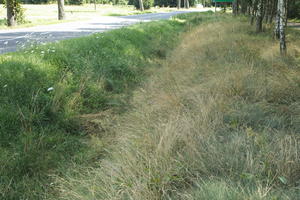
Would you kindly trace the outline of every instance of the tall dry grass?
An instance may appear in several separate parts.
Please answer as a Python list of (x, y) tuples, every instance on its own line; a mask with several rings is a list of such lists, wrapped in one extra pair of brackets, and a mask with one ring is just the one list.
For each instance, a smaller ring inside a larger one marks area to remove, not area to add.
[(76, 168), (58, 180), (57, 185), (60, 191), (61, 199), (123, 199), (146, 200), (175, 199), (295, 199), (299, 196), (300, 162), (299, 152), (300, 110), (300, 82), (299, 35), (290, 33), (290, 48), (288, 58), (281, 58), (274, 47), (276, 43), (265, 35), (255, 35), (251, 28), (241, 19), (226, 19), (203, 25), (184, 35), (180, 46), (170, 54), (161, 62), (161, 66), (147, 82), (144, 86), (135, 92), (133, 102), (134, 107), (129, 113), (122, 117), (112, 130), (118, 136), (118, 141), (110, 150), (109, 156), (92, 168)]

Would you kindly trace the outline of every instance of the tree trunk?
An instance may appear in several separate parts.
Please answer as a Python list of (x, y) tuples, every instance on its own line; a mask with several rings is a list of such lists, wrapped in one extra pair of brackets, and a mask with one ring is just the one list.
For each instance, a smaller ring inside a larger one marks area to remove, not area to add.
[(65, 18), (64, 4), (64, 0), (58, 0), (58, 20), (64, 20)]
[(258, 3), (258, 7), (256, 15), (256, 31), (257, 33), (262, 32), (263, 28), (263, 8), (264, 2), (263, 0), (259, 0)]
[(274, 16), (276, 13), (276, 9), (275, 8), (277, 4), (276, 5), (276, 0), (273, 0), (271, 4), (271, 11), (268, 23), (271, 24), (273, 22)]
[(244, 0), (242, 0), (241, 3), (241, 13), (245, 15), (247, 13), (248, 1)]
[(15, 26), (16, 24), (16, 15), (14, 7), (15, 3), (14, 5), (14, 0), (8, 0), (6, 1), (7, 13), (7, 25), (10, 26)]
[(139, 0), (140, 11), (144, 11), (144, 9), (143, 0)]
[(280, 37), (280, 5), (281, 7), (280, 2), (281, 1), (283, 0), (278, 0), (276, 14), (275, 22), (274, 33), (274, 37), (277, 39), (281, 38)]
[(281, 55), (286, 55), (287, 48), (286, 45), (286, 37), (285, 33), (286, 21), (287, 14), (286, 16), (287, 10), (287, 4), (286, 0), (278, 0), (279, 7), (278, 5), (279, 11), (278, 10), (279, 16), (279, 29), (280, 47), (280, 51)]
[(234, 0), (232, 4), (232, 6), (233, 14), (235, 15), (239, 14), (237, 12), (237, 8), (238, 4), (237, 0)]
[(189, 0), (184, 0), (184, 8), (189, 9)]
[(265, 5), (265, 13), (264, 17), (265, 23), (268, 23), (271, 11), (271, 7), (270, 0), (266, 0)]
[(252, 26), (254, 23), (254, 19), (256, 18), (257, 8), (257, 1), (259, 0), (253, 0), (252, 8), (251, 15), (251, 21), (250, 22)]
[(181, 0), (177, 0), (177, 9), (180, 9), (181, 7)]

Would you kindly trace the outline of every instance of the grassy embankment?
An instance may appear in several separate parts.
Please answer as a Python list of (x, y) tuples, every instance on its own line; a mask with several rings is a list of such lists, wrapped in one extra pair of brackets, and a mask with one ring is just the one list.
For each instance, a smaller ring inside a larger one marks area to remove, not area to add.
[[(49, 176), (64, 174), (66, 169), (73, 165), (85, 165), (99, 159), (105, 151), (105, 144), (109, 143), (112, 136), (104, 137), (104, 131), (109, 124), (113, 122), (113, 117), (127, 109), (133, 89), (146, 77), (145, 69), (154, 64), (158, 58), (165, 57), (168, 51), (175, 47), (180, 33), (198, 22), (192, 19), (184, 22), (173, 20), (141, 24), (105, 33), (100, 33), (87, 37), (69, 40), (43, 46), (38, 46), (31, 49), (0, 56), (0, 187), (0, 199), (46, 199), (55, 194), (53, 187), (53, 179)], [(96, 123), (92, 118), (97, 118)]]
[(298, 199), (300, 195), (300, 154), (299, 150), (300, 114), (300, 37), (299, 32), (288, 31), (289, 51), (287, 58), (279, 57), (278, 44), (271, 37), (271, 32), (256, 34), (244, 18), (235, 18), (225, 15), (215, 17), (211, 15), (208, 19), (214, 19), (214, 22), (206, 23), (184, 35), (180, 45), (161, 62), (161, 67), (155, 70), (142, 88), (136, 90), (132, 103), (133, 107), (111, 127), (106, 132), (116, 134), (117, 141), (107, 150), (109, 155), (93, 167), (74, 166), (64, 177), (57, 179), (56, 187), (60, 189), (61, 199), (75, 200), (84, 199), (133, 199), (137, 200), (182, 199), (235, 200), (246, 199)]
[[(0, 197), (6, 199), (58, 199), (58, 194), (61, 199), (227, 199), (296, 199), (299, 195), (299, 151), (300, 109), (299, 32), (289, 32), (289, 56), (285, 60), (278, 55), (278, 45), (270, 37), (270, 33), (255, 34), (244, 19), (232, 18), (226, 15), (219, 16), (199, 14), (190, 14), (188, 23), (183, 20), (150, 23), (83, 38), (40, 47), (32, 51), (8, 54), (0, 57), (0, 138)], [(201, 26), (182, 36), (181, 44), (172, 52), (178, 40), (178, 32), (201, 22)], [(141, 88), (136, 88), (149, 74), (153, 74)]]

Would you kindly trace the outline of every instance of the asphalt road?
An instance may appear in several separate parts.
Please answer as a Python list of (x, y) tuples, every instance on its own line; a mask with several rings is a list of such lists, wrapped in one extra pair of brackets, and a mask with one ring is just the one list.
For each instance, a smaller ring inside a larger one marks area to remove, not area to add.
[[(72, 38), (84, 36), (92, 34), (96, 32), (102, 32), (123, 27), (126, 26), (141, 22), (153, 21), (154, 20), (168, 19), (173, 16), (178, 14), (190, 12), (196, 12), (195, 11), (179, 11), (167, 13), (156, 13), (136, 15), (115, 17), (111, 17), (105, 16), (90, 20), (86, 21), (80, 21), (64, 23), (26, 28), (7, 30), (0, 30), (0, 54), (16, 51), (25, 48), (29, 45), (34, 44), (39, 44)], [(202, 9), (201, 12), (206, 10)]]

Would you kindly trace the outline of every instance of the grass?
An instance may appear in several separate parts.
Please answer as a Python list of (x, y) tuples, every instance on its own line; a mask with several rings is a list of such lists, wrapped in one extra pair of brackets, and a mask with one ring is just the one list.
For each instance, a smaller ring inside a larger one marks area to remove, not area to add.
[(158, 62), (159, 68), (150, 68), (147, 72), (153, 75), (139, 88), (135, 90), (131, 103), (132, 107), (106, 130), (106, 135), (114, 135), (114, 142), (106, 148), (107, 155), (91, 166), (76, 165), (62, 176), (58, 177), (54, 184), (59, 190), (60, 199), (68, 200), (85, 199), (134, 199), (138, 200), (183, 199), (187, 200), (198, 199), (264, 199), (268, 200), (281, 199), (298, 199), (300, 192), (300, 159), (299, 155), (300, 107), (300, 34), (290, 29), (288, 35), (289, 49), (287, 58), (279, 56), (278, 43), (271, 38), (271, 30), (261, 34), (256, 34), (253, 27), (249, 26), (245, 18), (233, 18), (228, 15), (194, 16), (193, 21), (201, 25), (182, 36), (180, 45)]
[[(25, 9), (25, 20), (28, 22), (14, 28), (27, 27), (41, 25), (53, 24), (58, 23), (65, 22), (82, 20), (86, 20), (99, 17), (100, 16), (122, 16), (139, 14), (161, 12), (167, 12), (176, 10), (175, 8), (171, 9), (172, 8), (153, 8), (144, 12), (140, 12), (136, 10), (133, 6), (101, 5), (97, 5), (96, 11), (94, 8), (94, 4), (86, 4), (81, 6), (69, 5), (65, 5), (66, 20), (61, 21), (57, 20), (57, 5), (55, 4), (39, 5), (35, 5), (25, 4), (21, 6)], [(6, 17), (6, 12), (5, 8), (1, 6), (0, 9), (0, 29), (8, 29), (3, 22)]]
[(0, 56), (0, 159), (0, 199), (48, 199), (52, 197), (56, 199), (57, 191), (54, 186), (53, 177), (65, 174), (67, 169), (77, 165), (82, 166), (90, 165), (105, 155), (109, 144), (113, 141), (113, 134), (106, 134), (108, 129), (116, 122), (115, 117), (123, 113), (130, 108), (129, 101), (135, 88), (140, 85), (147, 76), (147, 70), (156, 63), (158, 59), (166, 57), (167, 53), (178, 44), (179, 34), (195, 25), (193, 15), (189, 15), (185, 21), (169, 20), (141, 24), (104, 33), (95, 34), (91, 36), (38, 46), (18, 52), (6, 54)]

